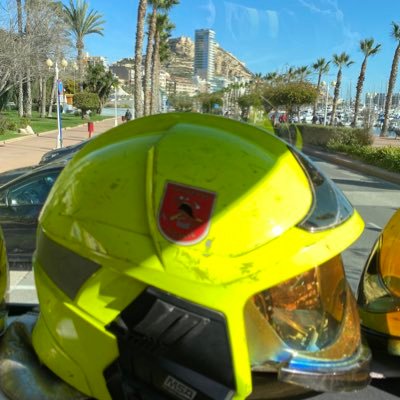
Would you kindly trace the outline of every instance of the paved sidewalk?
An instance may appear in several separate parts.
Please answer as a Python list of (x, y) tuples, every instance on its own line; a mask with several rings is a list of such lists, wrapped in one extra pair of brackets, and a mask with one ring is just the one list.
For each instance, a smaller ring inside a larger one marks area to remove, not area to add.
[[(28, 136), (3, 142), (0, 141), (0, 172), (31, 165), (37, 164), (44, 153), (56, 147), (58, 130), (42, 133), (38, 136)], [(368, 174), (377, 176), (400, 185), (400, 174), (389, 172), (377, 167), (373, 167), (351, 159), (343, 155), (327, 153), (311, 146), (305, 146), (304, 151), (309, 154), (332, 161), (351, 169), (355, 169)], [(71, 145), (80, 142), (88, 137), (87, 122), (80, 126), (63, 129), (63, 146)], [(94, 135), (102, 133), (114, 127), (114, 118), (109, 118), (102, 121), (94, 122)], [(400, 139), (374, 137), (374, 142), (373, 146), (400, 146)], [(122, 123), (121, 118), (119, 118), (118, 123)]]
[(400, 139), (396, 139), (395, 137), (382, 138), (378, 136), (379, 137), (374, 137), (374, 141), (373, 146), (378, 147), (388, 146), (392, 146), (395, 147), (400, 146)]
[[(37, 164), (40, 160), (43, 154), (50, 150), (56, 148), (58, 131), (54, 130), (49, 132), (42, 133), (38, 136), (28, 136), (10, 140), (3, 142), (0, 141), (0, 172), (31, 165)], [(80, 142), (88, 137), (87, 122), (82, 125), (63, 129), (63, 147), (68, 146)], [(104, 120), (94, 122), (94, 135), (102, 133), (114, 127), (115, 122), (114, 118), (109, 118)], [(121, 118), (117, 123), (121, 124)]]

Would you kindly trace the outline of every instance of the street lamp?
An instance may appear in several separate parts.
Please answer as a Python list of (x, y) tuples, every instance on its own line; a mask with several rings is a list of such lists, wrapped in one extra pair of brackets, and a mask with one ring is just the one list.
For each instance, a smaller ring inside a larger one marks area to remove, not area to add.
[(322, 86), (326, 88), (325, 104), (324, 121), (324, 126), (326, 126), (327, 122), (327, 111), (328, 105), (329, 89), (331, 85), (333, 87), (336, 86), (336, 82), (334, 81), (331, 82), (331, 84), (327, 84), (324, 80), (322, 83)]
[(78, 66), (76, 62), (74, 62), (72, 66), (74, 75), (74, 85), (73, 90), (75, 94), (76, 91), (76, 71), (78, 70)]
[[(57, 143), (57, 148), (62, 148), (62, 140), (63, 142), (62, 133), (62, 123), (60, 111), (60, 96), (63, 95), (63, 87), (62, 82), (59, 78), (59, 72), (58, 63), (59, 62), (55, 61), (55, 76), (57, 95), (57, 100), (56, 104), (57, 108), (57, 124), (58, 128)], [(50, 58), (46, 60), (46, 64), (49, 68), (49, 69), (53, 67), (54, 63)], [(67, 67), (68, 63), (64, 58), (61, 61), (61, 65), (64, 69)]]
[(118, 85), (114, 84), (115, 93), (114, 94), (114, 126), (117, 126), (118, 124), (117, 106), (117, 86)]

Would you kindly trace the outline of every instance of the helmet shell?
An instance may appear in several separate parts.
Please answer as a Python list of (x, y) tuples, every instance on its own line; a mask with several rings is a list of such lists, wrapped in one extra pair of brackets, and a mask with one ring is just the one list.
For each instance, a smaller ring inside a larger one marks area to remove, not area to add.
[[(88, 143), (65, 168), (51, 191), (39, 221), (38, 250), (34, 258), (35, 277), (41, 309), (40, 318), (33, 335), (33, 344), (39, 356), (50, 369), (84, 393), (100, 399), (110, 398), (102, 372), (118, 357), (118, 347), (115, 337), (106, 328), (145, 288), (152, 286), (178, 297), (223, 314), (227, 321), (236, 382), (236, 398), (245, 398), (251, 391), (251, 373), (242, 311), (247, 300), (253, 295), (325, 262), (349, 246), (362, 231), (363, 225), (356, 211), (346, 222), (329, 230), (311, 233), (295, 226), (305, 218), (313, 204), (313, 193), (308, 179), (302, 167), (284, 142), (260, 128), (219, 117), (185, 113), (161, 115), (139, 119), (111, 130)], [(187, 224), (191, 224), (190, 235), (181, 234)]]

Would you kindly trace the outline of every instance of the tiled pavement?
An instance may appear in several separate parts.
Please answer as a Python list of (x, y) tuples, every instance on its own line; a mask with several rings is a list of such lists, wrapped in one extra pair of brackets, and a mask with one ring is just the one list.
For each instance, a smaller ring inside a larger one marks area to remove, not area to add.
[[(58, 130), (42, 133), (38, 136), (34, 135), (19, 138), (6, 141), (0, 141), (0, 172), (2, 172), (16, 168), (37, 164), (44, 153), (56, 147)], [(88, 132), (87, 123), (75, 127), (63, 129), (63, 145), (66, 146), (74, 144), (88, 138)], [(102, 133), (114, 127), (115, 121), (113, 117), (102, 121), (94, 122), (94, 135)], [(119, 118), (119, 123), (122, 123)]]

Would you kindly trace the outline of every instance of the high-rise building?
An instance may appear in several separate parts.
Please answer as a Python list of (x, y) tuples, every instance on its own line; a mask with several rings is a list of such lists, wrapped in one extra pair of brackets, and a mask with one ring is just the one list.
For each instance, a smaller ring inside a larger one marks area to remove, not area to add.
[(207, 82), (211, 82), (214, 76), (214, 65), (215, 43), (215, 31), (208, 29), (201, 29), (195, 31), (195, 44), (194, 67), (194, 74), (207, 81)]
[[(381, 109), (382, 108), (384, 107), (386, 100), (386, 93), (371, 93), (369, 92), (365, 94), (365, 105), (368, 106), (374, 105)], [(391, 106), (392, 108), (396, 108), (400, 106), (400, 93), (393, 93), (392, 98)]]

